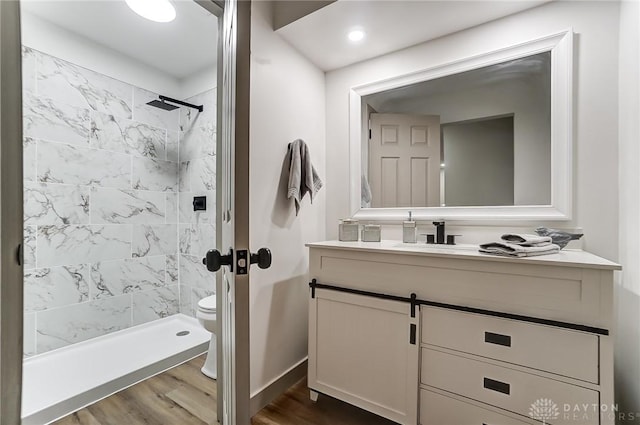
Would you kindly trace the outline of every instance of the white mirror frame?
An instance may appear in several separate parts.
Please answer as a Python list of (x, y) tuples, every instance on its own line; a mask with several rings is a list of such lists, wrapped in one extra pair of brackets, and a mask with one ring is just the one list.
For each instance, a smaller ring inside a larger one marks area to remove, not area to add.
[[(519, 222), (540, 221), (564, 221), (572, 219), (573, 142), (573, 31), (569, 29), (549, 36), (446, 64), (399, 76), (354, 87), (350, 91), (349, 104), (350, 146), (350, 213), (356, 219), (374, 221), (394, 221), (405, 220), (410, 209), (415, 220), (447, 219), (469, 221), (481, 220), (485, 221), (506, 220)], [(363, 96), (438, 78), (549, 51), (551, 52), (551, 205), (443, 207), (389, 208), (361, 208), (361, 145), (363, 128), (362, 113), (364, 106)]]

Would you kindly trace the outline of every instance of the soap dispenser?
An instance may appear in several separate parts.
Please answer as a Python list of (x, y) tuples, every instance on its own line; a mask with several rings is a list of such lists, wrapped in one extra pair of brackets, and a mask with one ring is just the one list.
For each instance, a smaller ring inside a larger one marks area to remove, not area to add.
[(412, 218), (412, 214), (409, 210), (409, 216), (408, 220), (403, 222), (403, 243), (417, 243), (417, 229), (416, 222)]

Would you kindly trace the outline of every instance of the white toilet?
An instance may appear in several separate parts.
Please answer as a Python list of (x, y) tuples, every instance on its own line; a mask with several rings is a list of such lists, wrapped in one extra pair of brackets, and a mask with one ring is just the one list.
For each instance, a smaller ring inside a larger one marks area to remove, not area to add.
[(205, 329), (212, 333), (211, 338), (205, 363), (201, 370), (203, 374), (213, 379), (217, 379), (217, 364), (216, 341), (216, 295), (212, 295), (201, 299), (198, 303), (198, 308), (196, 316)]

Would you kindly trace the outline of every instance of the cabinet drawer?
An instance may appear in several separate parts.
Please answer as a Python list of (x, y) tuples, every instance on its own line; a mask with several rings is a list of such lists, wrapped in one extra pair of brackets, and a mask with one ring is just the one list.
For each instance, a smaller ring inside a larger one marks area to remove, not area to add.
[(421, 383), (457, 394), (528, 417), (531, 408), (537, 400), (544, 399), (550, 400), (557, 406), (558, 416), (549, 418), (546, 423), (553, 424), (582, 425), (599, 423), (598, 412), (585, 411), (578, 422), (575, 417), (564, 418), (564, 406), (599, 406), (599, 393), (585, 388), (504, 367), (498, 366), (427, 348), (422, 348)]
[(420, 425), (527, 425), (533, 423), (515, 419), (492, 411), (427, 390), (421, 388), (420, 395)]
[(451, 349), (545, 371), (594, 383), (599, 383), (598, 375), (599, 339), (596, 335), (549, 326), (433, 307), (422, 308), (422, 342)]

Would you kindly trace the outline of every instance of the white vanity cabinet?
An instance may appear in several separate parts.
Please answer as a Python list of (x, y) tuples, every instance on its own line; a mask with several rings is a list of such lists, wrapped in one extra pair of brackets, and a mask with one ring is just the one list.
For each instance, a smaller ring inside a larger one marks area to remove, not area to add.
[(411, 317), (409, 307), (406, 303), (316, 288), (310, 305), (309, 364), (309, 381), (314, 382), (314, 390), (343, 400), (402, 424), (415, 424), (417, 420), (419, 346), (418, 315)]
[(583, 251), (563, 251), (558, 254), (524, 259), (486, 256), (472, 247), (446, 248), (401, 244), (389, 241), (374, 243), (330, 241), (308, 245), (310, 250), (309, 368), (308, 379), (310, 390), (338, 398), (401, 424), (444, 425), (485, 425), (538, 424), (543, 420), (548, 424), (615, 424), (611, 411), (613, 404), (613, 272), (621, 268), (616, 264)]

